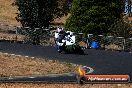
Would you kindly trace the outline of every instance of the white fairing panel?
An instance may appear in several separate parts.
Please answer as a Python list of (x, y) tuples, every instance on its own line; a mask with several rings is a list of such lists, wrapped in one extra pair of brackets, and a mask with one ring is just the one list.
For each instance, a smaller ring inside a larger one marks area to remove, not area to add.
[(67, 35), (66, 44), (67, 45), (71, 45), (75, 43), (75, 36), (74, 35), (70, 37), (68, 36)]
[[(70, 34), (66, 35), (64, 39), (62, 39), (62, 43), (60, 43), (57, 41), (56, 40), (57, 44), (57, 45), (62, 46), (65, 42), (66, 44), (67, 45), (71, 45), (75, 44), (76, 40), (75, 42), (76, 38), (76, 36), (72, 34), (74, 33), (70, 31), (65, 32)], [(55, 39), (59, 39), (59, 32), (55, 32)]]

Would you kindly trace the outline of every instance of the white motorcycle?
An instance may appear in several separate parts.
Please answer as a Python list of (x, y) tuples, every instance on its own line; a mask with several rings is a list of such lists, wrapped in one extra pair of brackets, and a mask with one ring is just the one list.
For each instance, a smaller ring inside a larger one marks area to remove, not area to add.
[[(69, 31), (65, 32), (64, 31), (62, 32), (58, 32), (60, 33), (56, 32), (55, 35), (55, 42), (57, 47), (57, 51), (60, 53), (63, 51), (67, 53), (74, 53), (69, 51), (67, 49), (68, 46), (77, 46), (76, 43), (76, 35), (75, 37), (74, 32)], [(75, 53), (79, 53), (81, 50), (81, 53), (84, 53), (82, 49), (80, 49), (82, 48), (78, 46), (78, 51)], [(75, 52), (75, 51), (74, 50), (74, 52)]]

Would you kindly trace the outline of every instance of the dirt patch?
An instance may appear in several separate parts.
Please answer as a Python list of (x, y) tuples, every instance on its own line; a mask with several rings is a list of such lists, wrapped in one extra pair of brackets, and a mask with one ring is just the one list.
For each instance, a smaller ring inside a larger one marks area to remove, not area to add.
[(9, 40), (20, 41), (24, 41), (25, 37), (24, 35), (20, 35), (12, 34), (4, 33), (0, 33), (0, 40)]
[(111, 44), (106, 46), (105, 45), (105, 49), (111, 50), (115, 51), (113, 50), (118, 50), (119, 51), (123, 50), (121, 46), (115, 44)]
[(57, 74), (70, 72), (74, 72), (76, 70), (75, 66), (70, 65), (72, 64), (62, 63), (58, 61), (54, 61), (40, 58), (36, 58), (32, 59), (33, 58), (27, 58), (22, 56), (20, 57), (21, 56), (16, 56), (8, 55), (0, 53), (0, 76), (21, 76), (36, 75), (43, 75), (55, 73)]
[(18, 13), (17, 7), (12, 5), (12, 3), (16, 0), (1, 0), (0, 3), (0, 21), (7, 22), (10, 24), (16, 25), (20, 25), (20, 23), (16, 21), (15, 17), (18, 15), (15, 13)]
[(130, 84), (88, 84), (84, 85), (72, 84), (36, 84), (28, 83), (30, 84), (16, 83), (13, 84), (11, 83), (2, 84), (4, 83), (0, 84), (0, 87), (3, 88), (132, 88), (132, 85)]

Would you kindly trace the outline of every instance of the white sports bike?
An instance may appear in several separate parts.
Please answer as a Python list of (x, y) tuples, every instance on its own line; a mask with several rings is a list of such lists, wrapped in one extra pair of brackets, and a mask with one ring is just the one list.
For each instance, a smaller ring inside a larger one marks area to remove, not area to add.
[(55, 44), (56, 42), (58, 52), (61, 53), (63, 51), (65, 51), (65, 46), (71, 45), (75, 44), (75, 35), (72, 34), (74, 33), (70, 31), (64, 32), (65, 31), (61, 31), (59, 32), (55, 32)]
[[(57, 47), (57, 51), (60, 53), (63, 51), (67, 53), (73, 53), (80, 54), (84, 54), (84, 52), (79, 45), (76, 44), (76, 35), (74, 35), (74, 32), (69, 31), (65, 32), (63, 31), (58, 33), (57, 31), (55, 34), (55, 42)], [(69, 45), (70, 49), (67, 48)]]

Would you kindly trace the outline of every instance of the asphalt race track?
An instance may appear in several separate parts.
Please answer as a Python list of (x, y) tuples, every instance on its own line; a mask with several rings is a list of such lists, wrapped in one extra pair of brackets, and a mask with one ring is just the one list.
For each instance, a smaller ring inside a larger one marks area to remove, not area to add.
[(92, 74), (125, 74), (131, 75), (129, 76), (132, 77), (132, 53), (126, 52), (109, 51), (101, 50), (85, 49), (85, 55), (69, 54), (61, 54), (57, 52), (54, 46), (37, 46), (22, 44), (12, 43), (4, 42), (0, 42), (0, 52), (7, 53), (8, 53), (27, 56), (36, 57), (47, 58), (53, 60), (59, 60), (59, 61), (71, 63), (84, 65), (90, 67), (94, 69), (94, 72)]

